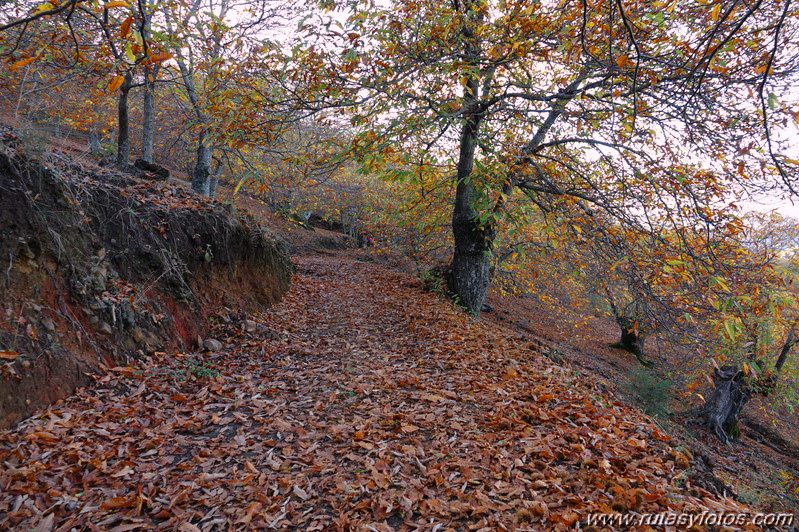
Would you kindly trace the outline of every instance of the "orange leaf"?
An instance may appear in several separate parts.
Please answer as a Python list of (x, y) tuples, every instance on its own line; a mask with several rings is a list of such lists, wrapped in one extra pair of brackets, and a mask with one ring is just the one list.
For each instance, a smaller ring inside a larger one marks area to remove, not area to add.
[(172, 58), (172, 55), (167, 52), (160, 52), (152, 55), (148, 58), (150, 62), (162, 62), (168, 60)]
[(116, 75), (109, 83), (107, 89), (109, 93), (113, 93), (117, 91), (121, 87), (124, 82), (124, 76), (120, 75)]
[(31, 441), (36, 440), (40, 440), (51, 443), (59, 441), (59, 438), (55, 435), (49, 432), (39, 431), (40, 432), (35, 432), (25, 436), (25, 439)]
[(13, 360), (20, 356), (21, 355), (17, 352), (11, 351), (0, 351), (0, 359), (7, 360)]
[(656, 440), (663, 441), (669, 441), (672, 439), (669, 435), (664, 433), (657, 429), (653, 431), (653, 436)]
[(101, 504), (101, 509), (112, 509), (129, 508), (135, 506), (136, 501), (135, 497), (114, 497), (108, 499)]
[(37, 57), (31, 57), (16, 62), (12, 64), (9, 68), (9, 70), (15, 70), (26, 66), (37, 60)]
[(134, 19), (132, 16), (128, 16), (123, 22), (120, 27), (120, 31), (119, 33), (121, 38), (127, 38), (131, 33), (130, 29)]

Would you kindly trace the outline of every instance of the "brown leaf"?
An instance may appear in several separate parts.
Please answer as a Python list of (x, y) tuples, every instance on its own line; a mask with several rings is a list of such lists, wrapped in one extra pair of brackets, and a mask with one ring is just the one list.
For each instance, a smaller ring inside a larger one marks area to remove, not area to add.
[(124, 497), (126, 496), (120, 496), (107, 499), (101, 504), (101, 509), (112, 509), (131, 508), (136, 505), (136, 497), (132, 496)]
[(116, 473), (112, 475), (113, 478), (117, 478), (129, 475), (131, 473), (134, 471), (132, 468), (126, 465), (123, 469)]

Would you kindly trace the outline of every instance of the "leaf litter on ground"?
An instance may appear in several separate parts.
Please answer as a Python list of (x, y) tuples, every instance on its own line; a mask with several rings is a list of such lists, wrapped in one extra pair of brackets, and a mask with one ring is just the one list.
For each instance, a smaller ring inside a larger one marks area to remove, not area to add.
[(232, 324), (218, 326), (224, 347), (219, 352), (165, 354), (107, 372), (96, 383), (0, 435), (0, 529), (174, 530), (193, 531), (260, 529), (339, 530), (567, 530), (580, 526), (591, 512), (656, 512), (747, 511), (744, 506), (691, 485), (687, 472), (689, 457), (669, 446), (669, 437), (640, 413), (615, 401), (567, 368), (558, 367), (535, 350), (534, 345), (514, 331), (473, 321), (439, 296), (423, 292), (412, 277), (338, 254), (302, 257), (291, 290), (277, 306), (253, 318), (260, 326), (252, 333)]

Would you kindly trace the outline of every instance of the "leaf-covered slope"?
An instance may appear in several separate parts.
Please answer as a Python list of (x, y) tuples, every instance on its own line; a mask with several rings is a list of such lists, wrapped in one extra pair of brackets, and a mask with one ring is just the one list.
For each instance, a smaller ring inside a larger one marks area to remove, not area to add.
[(112, 530), (155, 527), (194, 530), (265, 528), (394, 530), (406, 527), (425, 529), (571, 529), (592, 511), (690, 511), (740, 509), (732, 500), (719, 501), (686, 479), (687, 457), (668, 446), (667, 437), (635, 411), (613, 402), (569, 370), (554, 366), (514, 332), (474, 322), (437, 297), (422, 292), (410, 277), (340, 256), (302, 257), (294, 284), (281, 303), (242, 328), (228, 324), (226, 345), (219, 353), (167, 356), (133, 368), (117, 368), (94, 387), (0, 435), (0, 527), (23, 528), (43, 522), (65, 528), (91, 523)]

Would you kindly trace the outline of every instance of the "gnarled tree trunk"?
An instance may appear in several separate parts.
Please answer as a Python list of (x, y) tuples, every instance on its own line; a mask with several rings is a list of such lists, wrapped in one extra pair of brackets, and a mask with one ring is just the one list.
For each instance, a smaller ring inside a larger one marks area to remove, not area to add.
[(750, 398), (750, 394), (746, 386), (744, 373), (736, 366), (723, 366), (714, 371), (714, 379), (715, 388), (706, 401), (703, 411), (707, 424), (721, 440), (728, 444), (733, 439), (737, 439), (740, 433), (739, 418), (743, 407)]
[(644, 349), (644, 344), (645, 338), (643, 333), (636, 327), (636, 321), (626, 316), (617, 316), (616, 321), (620, 328), (621, 335), (617, 347), (625, 350), (635, 355), (639, 362), (646, 366), (652, 366), (651, 362), (645, 358)]

